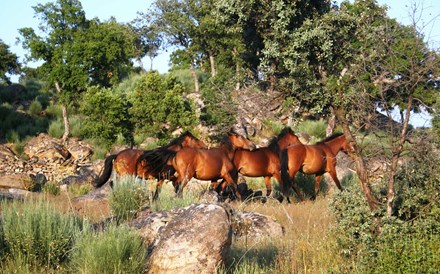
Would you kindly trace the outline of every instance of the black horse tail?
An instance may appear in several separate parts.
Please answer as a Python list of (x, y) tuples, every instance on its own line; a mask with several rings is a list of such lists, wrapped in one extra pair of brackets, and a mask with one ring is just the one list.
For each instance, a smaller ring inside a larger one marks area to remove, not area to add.
[(157, 148), (159, 149), (148, 150), (144, 151), (144, 152), (138, 159), (136, 163), (136, 171), (139, 164), (147, 165), (148, 167), (149, 172), (153, 174), (156, 173), (160, 173), (165, 170), (165, 168), (170, 165), (168, 164), (170, 160), (170, 159), (174, 158), (177, 152), (175, 151), (164, 148)]
[(291, 185), (291, 181), (290, 176), (288, 170), (288, 151), (289, 150), (285, 149), (281, 151), (280, 157), (280, 161), (281, 177), (282, 182), (281, 182), (284, 194), (285, 192), (286, 194), (288, 190), (290, 185)]
[(112, 173), (113, 165), (113, 161), (117, 156), (117, 154), (113, 154), (107, 157), (106, 158), (104, 164), (104, 169), (101, 174), (99, 178), (93, 183), (93, 185), (95, 188), (99, 188), (100, 187), (106, 183), (110, 177)]

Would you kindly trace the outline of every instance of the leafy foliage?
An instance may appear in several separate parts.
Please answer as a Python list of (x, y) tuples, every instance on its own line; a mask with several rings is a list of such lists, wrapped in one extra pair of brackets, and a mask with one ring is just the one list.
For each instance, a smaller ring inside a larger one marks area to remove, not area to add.
[(178, 127), (185, 129), (190, 128), (197, 123), (197, 119), (192, 101), (184, 97), (184, 90), (179, 82), (172, 76), (167, 77), (159, 75), (160, 74), (154, 71), (146, 74), (136, 87), (134, 92), (129, 99), (132, 105), (128, 113), (132, 116), (131, 120), (138, 133), (146, 133), (151, 136), (157, 135), (168, 135)]
[(7, 83), (10, 84), (10, 82), (9, 78), (6, 74), (6, 73), (11, 74), (16, 74), (20, 72), (20, 64), (19, 64), (17, 55), (10, 52), (9, 47), (10, 46), (6, 45), (0, 38), (0, 82), (2, 81)]
[(95, 138), (99, 140), (102, 140), (109, 145), (114, 143), (116, 141), (118, 134), (122, 134), (126, 138), (127, 142), (131, 140), (131, 126), (128, 111), (128, 105), (125, 97), (121, 94), (113, 93), (110, 89), (97, 87), (91, 87), (83, 94), (83, 103), (81, 107), (81, 112), (84, 118), (84, 122), (82, 126), (82, 135), (87, 138)]

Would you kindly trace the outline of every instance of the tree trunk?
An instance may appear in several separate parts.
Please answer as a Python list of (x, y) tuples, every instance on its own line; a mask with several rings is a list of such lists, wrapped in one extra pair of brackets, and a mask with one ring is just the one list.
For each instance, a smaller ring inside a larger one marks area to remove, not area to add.
[(360, 152), (360, 148), (359, 148), (352, 132), (345, 117), (345, 114), (342, 108), (337, 108), (339, 109), (335, 109), (335, 113), (336, 117), (342, 125), (344, 134), (351, 148), (350, 156), (355, 163), (356, 168), (356, 172), (359, 179), (362, 191), (364, 194), (371, 210), (372, 211), (376, 210), (379, 204), (379, 202), (372, 191), (369, 180), (368, 172), (363, 158)]
[(215, 77), (217, 74), (217, 73), (215, 65), (215, 59), (214, 55), (213, 50), (209, 50), (209, 58), (211, 69), (211, 77)]
[(194, 59), (195, 58), (191, 57), (190, 66), (191, 73), (193, 78), (194, 82), (195, 93), (200, 94), (199, 83), (196, 71), (195, 72)]
[(326, 135), (327, 137), (332, 135), (334, 131), (336, 120), (335, 113), (333, 107), (330, 107), (330, 110), (331, 112), (328, 118), (328, 122), (326, 130)]
[[(68, 118), (67, 108), (65, 104), (61, 104), (62, 109), (62, 113), (64, 125), (64, 133), (62, 137), (63, 144), (67, 139), (70, 133), (70, 124)], [(59, 95), (60, 93), (61, 95), (61, 88), (59, 82), (56, 81), (55, 84), (56, 89)]]
[[(395, 197), (395, 177), (397, 172), (398, 166), (398, 162), (402, 154), (407, 135), (409, 122), (410, 118), (410, 113), (413, 101), (413, 97), (414, 96), (410, 95), (407, 102), (406, 112), (404, 116), (401, 111), (401, 120), (402, 126), (400, 132), (400, 136), (398, 141), (397, 146), (393, 146), (393, 154), (389, 171), (389, 177), (387, 185), (387, 216), (390, 217), (392, 216), (394, 199)], [(393, 119), (390, 116), (389, 119)]]
[(235, 46), (232, 51), (232, 54), (234, 58), (235, 62), (236, 78), (237, 80), (235, 89), (237, 92), (240, 88), (240, 75), (241, 77), (240, 70), (240, 65), (238, 57), (238, 52)]
[(275, 72), (277, 68), (277, 66), (273, 61), (271, 64), (271, 73), (269, 77), (269, 84), (270, 84), (268, 92), (271, 93), (275, 90), (275, 86), (277, 81), (277, 76), (276, 78)]

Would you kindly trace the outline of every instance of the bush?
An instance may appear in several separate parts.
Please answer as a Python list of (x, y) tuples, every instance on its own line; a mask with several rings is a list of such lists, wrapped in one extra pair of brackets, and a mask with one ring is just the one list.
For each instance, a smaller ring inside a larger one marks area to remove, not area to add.
[(41, 103), (37, 100), (34, 100), (30, 105), (28, 110), (29, 114), (34, 115), (36, 115), (35, 116), (40, 114), (43, 108)]
[(73, 273), (138, 273), (145, 273), (147, 249), (143, 244), (141, 237), (135, 232), (124, 226), (119, 227), (111, 226), (102, 233), (85, 233), (76, 243), (72, 256), (70, 267)]
[(320, 141), (326, 137), (326, 129), (327, 125), (325, 121), (321, 120), (317, 121), (307, 120), (300, 123), (295, 127), (294, 131), (298, 133), (305, 133), (309, 135), (314, 137), (316, 141)]
[(113, 144), (116, 140), (118, 134), (122, 134), (126, 139), (130, 139), (131, 131), (132, 127), (129, 118), (127, 103), (123, 95), (114, 93), (109, 89), (97, 87), (91, 87), (83, 95), (81, 109), (81, 113), (84, 118), (82, 125), (82, 136), (86, 138), (93, 138), (101, 140), (109, 145)]
[[(393, 217), (386, 217), (384, 213), (384, 206), (375, 212), (371, 212), (367, 204), (358, 182), (354, 179), (344, 192), (338, 193), (334, 196), (331, 206), (336, 216), (338, 224), (334, 232), (337, 238), (339, 246), (343, 253), (348, 258), (356, 262), (356, 266), (361, 272), (376, 273), (406, 272), (415, 273), (435, 273), (438, 268), (438, 251), (440, 247), (439, 237), (440, 233), (440, 203), (438, 197), (440, 186), (438, 179), (437, 162), (436, 157), (427, 159), (431, 156), (427, 153), (417, 158), (402, 168), (395, 178), (395, 199)], [(383, 189), (380, 193), (387, 193)], [(387, 185), (384, 181), (382, 185)]]
[(148, 188), (148, 185), (144, 183), (144, 181), (133, 176), (125, 176), (120, 178), (114, 182), (113, 190), (111, 194), (109, 202), (114, 215), (118, 221), (129, 220), (133, 218), (143, 209), (148, 205), (151, 198), (151, 194)]
[(136, 87), (135, 92), (130, 96), (129, 100), (132, 105), (129, 110), (131, 117), (131, 121), (134, 125), (136, 134), (145, 134), (148, 136), (169, 136), (176, 128), (190, 129), (198, 123), (194, 103), (189, 99), (183, 96), (185, 91), (181, 83), (171, 76), (162, 76), (155, 72), (150, 72), (145, 75)]
[(46, 267), (54, 269), (58, 268), (66, 260), (74, 242), (79, 233), (82, 229), (83, 225), (82, 221), (75, 217), (63, 215), (57, 212), (48, 204), (41, 200), (35, 201), (29, 200), (22, 204), (15, 202), (9, 205), (5, 203), (2, 204), (3, 214), (3, 221), (2, 225), (6, 244), (6, 248), (13, 260), (21, 258), (32, 265)]

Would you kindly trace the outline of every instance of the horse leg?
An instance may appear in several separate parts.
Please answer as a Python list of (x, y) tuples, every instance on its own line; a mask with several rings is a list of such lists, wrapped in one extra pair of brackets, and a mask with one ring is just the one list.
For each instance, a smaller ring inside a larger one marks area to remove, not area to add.
[(232, 186), (235, 194), (237, 198), (237, 199), (242, 200), (242, 197), (238, 190), (237, 185), (238, 174), (235, 176), (231, 175), (230, 173), (226, 173), (223, 178), (225, 181), (226, 179), (227, 184)]
[(270, 176), (266, 176), (264, 177), (266, 188), (266, 197), (269, 197), (271, 193), (272, 190), (271, 185), (271, 178)]
[[(295, 180), (294, 177), (293, 177), (291, 186), (301, 201), (305, 201), (305, 200), (304, 196), (303, 196), (294, 180)], [(289, 204), (290, 202), (289, 198), (288, 200), (287, 198), (288, 202)]]
[(340, 191), (342, 191), (343, 190), (340, 182), (337, 176), (335, 168), (333, 167), (329, 172), (333, 180)]
[(162, 185), (164, 181), (164, 179), (160, 179), (160, 181), (159, 179), (156, 185), (156, 189), (155, 192), (153, 196), (153, 201), (156, 201), (158, 198), (159, 193)]
[(320, 188), (320, 183), (322, 175), (316, 175), (315, 178), (315, 189), (314, 194), (311, 198), (311, 200), (315, 200), (317, 195), (318, 195)]
[(185, 176), (180, 182), (180, 184), (175, 187), (175, 188), (179, 189), (177, 191), (177, 197), (182, 198), (183, 196), (183, 190), (185, 186), (186, 186), (189, 181), (190, 178), (193, 178), (186, 175)]

